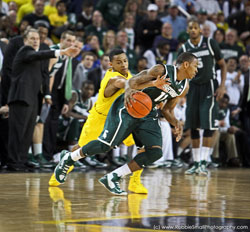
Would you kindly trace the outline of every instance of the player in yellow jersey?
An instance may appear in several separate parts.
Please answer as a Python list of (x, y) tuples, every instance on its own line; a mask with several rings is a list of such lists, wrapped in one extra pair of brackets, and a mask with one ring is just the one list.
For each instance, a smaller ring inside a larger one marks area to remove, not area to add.
[[(103, 80), (102, 80), (100, 89), (98, 94), (98, 98), (96, 102), (91, 110), (87, 120), (82, 130), (78, 144), (74, 149), (75, 150), (85, 145), (89, 142), (98, 138), (102, 131), (104, 127), (105, 121), (108, 114), (110, 108), (115, 99), (119, 96), (124, 92), (125, 82), (132, 76), (128, 70), (128, 60), (126, 55), (123, 50), (119, 49), (115, 49), (110, 52), (110, 64), (111, 68), (106, 73)], [(147, 189), (141, 184), (140, 179), (141, 174), (142, 170), (133, 173), (133, 176), (130, 177), (129, 190), (136, 193), (148, 193)], [(49, 186), (58, 186), (61, 184), (55, 180), (54, 173), (49, 180)], [(133, 138), (131, 134), (127, 139), (123, 140), (125, 145), (130, 146), (134, 144)], [(73, 165), (68, 171), (69, 172), (73, 170)], [(160, 79), (158, 79), (158, 83), (160, 83)]]

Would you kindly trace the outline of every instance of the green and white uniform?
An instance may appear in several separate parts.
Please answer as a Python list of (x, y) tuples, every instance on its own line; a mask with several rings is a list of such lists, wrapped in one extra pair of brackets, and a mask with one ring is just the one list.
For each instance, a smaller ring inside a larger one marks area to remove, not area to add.
[[(65, 117), (61, 114), (59, 118), (58, 127), (57, 138), (62, 141), (66, 141), (70, 142), (74, 141), (78, 141), (81, 132), (82, 126), (86, 120), (82, 119), (78, 119), (71, 117)], [(88, 111), (91, 109), (92, 105), (92, 100), (88, 99), (84, 102), (82, 99), (80, 90), (76, 90), (78, 91), (71, 91), (76, 93), (77, 95), (77, 99), (72, 109), (72, 113), (73, 112), (80, 115), (87, 116), (89, 115)]]
[(197, 128), (214, 130), (218, 128), (218, 122), (217, 118), (218, 110), (218, 105), (214, 95), (215, 91), (218, 87), (218, 83), (216, 79), (216, 72), (215, 67), (216, 61), (221, 60), (223, 56), (217, 43), (215, 40), (201, 36), (200, 43), (196, 46), (194, 46), (189, 39), (179, 50), (178, 55), (184, 52), (190, 52), (198, 57), (198, 72), (196, 76), (190, 81), (190, 88), (187, 97), (186, 122), (185, 128), (197, 129)]
[[(59, 56), (58, 61), (53, 65), (49, 74), (51, 76), (55, 76), (56, 73), (63, 64), (64, 60), (66, 60), (67, 56)], [(53, 50), (59, 50), (60, 48), (60, 44), (58, 44), (50, 46), (50, 49)]]
[(124, 94), (117, 98), (113, 104), (108, 114), (103, 131), (99, 137), (98, 140), (107, 145), (111, 147), (114, 147), (120, 144), (128, 135), (132, 133), (134, 139), (137, 146), (142, 147), (162, 146), (162, 138), (161, 131), (160, 127), (158, 123), (158, 119), (157, 110), (155, 106), (160, 103), (179, 96), (182, 94), (188, 83), (187, 79), (181, 81), (177, 81), (177, 67), (170, 65), (164, 65), (167, 74), (166, 78), (170, 78), (171, 85), (165, 85), (165, 91), (162, 90), (155, 87), (146, 88), (142, 90), (144, 93), (148, 94), (151, 99), (153, 103), (151, 112), (145, 117), (140, 119), (134, 118), (129, 115), (124, 105)]

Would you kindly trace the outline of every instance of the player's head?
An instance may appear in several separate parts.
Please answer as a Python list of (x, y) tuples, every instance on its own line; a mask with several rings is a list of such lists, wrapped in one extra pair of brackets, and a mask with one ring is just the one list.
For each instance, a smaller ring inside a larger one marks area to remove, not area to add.
[(195, 39), (199, 38), (201, 34), (201, 30), (200, 25), (196, 18), (191, 18), (188, 22), (187, 32), (188, 32), (190, 39)]
[(92, 81), (88, 80), (87, 80), (83, 82), (82, 85), (81, 89), (82, 97), (86, 99), (88, 99), (93, 96), (95, 90), (94, 83)]
[(181, 74), (185, 75), (185, 78), (190, 79), (191, 79), (195, 76), (198, 71), (198, 61), (197, 57), (193, 54), (189, 52), (185, 52), (178, 56), (178, 57), (176, 61), (176, 64), (179, 70), (182, 70), (183, 73)]
[(110, 65), (113, 69), (115, 71), (120, 73), (125, 76), (128, 74), (128, 59), (125, 52), (121, 49), (117, 48), (111, 51), (109, 55), (110, 61)]

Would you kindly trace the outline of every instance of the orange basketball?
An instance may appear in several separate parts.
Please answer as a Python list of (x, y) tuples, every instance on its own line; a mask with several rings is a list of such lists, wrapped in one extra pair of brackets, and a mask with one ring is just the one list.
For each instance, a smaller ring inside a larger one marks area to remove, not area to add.
[(127, 109), (128, 112), (132, 117), (137, 118), (142, 118), (148, 115), (150, 112), (152, 108), (152, 101), (151, 99), (146, 93), (142, 92), (135, 92), (137, 93), (133, 94), (133, 98), (137, 101), (133, 102), (131, 102), (131, 106), (128, 106)]

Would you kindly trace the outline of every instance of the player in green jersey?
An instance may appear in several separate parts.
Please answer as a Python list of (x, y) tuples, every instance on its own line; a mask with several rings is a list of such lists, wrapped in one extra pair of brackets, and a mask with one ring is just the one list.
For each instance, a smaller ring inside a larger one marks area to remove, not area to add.
[[(182, 123), (176, 119), (174, 113), (174, 108), (178, 101), (178, 97), (184, 97), (188, 90), (188, 79), (192, 79), (197, 72), (198, 62), (196, 56), (187, 52), (180, 55), (177, 59), (176, 66), (159, 64), (154, 66), (150, 69), (141, 72), (126, 82), (125, 93), (119, 96), (112, 105), (107, 117), (104, 128), (98, 139), (90, 142), (81, 148), (73, 152), (62, 151), (61, 155), (61, 159), (54, 171), (56, 180), (60, 183), (64, 183), (66, 179), (68, 169), (76, 160), (102, 152), (107, 152), (112, 148), (119, 145), (131, 132), (137, 146), (141, 148), (140, 153), (136, 155), (132, 161), (118, 168), (98, 180), (107, 190), (116, 195), (126, 195), (127, 193), (120, 189), (119, 182), (122, 177), (153, 163), (162, 156), (162, 139), (161, 130), (158, 121), (156, 105), (160, 103), (165, 103), (162, 109), (162, 115), (174, 126), (177, 141), (179, 141), (182, 135)], [(148, 94), (152, 101), (153, 107), (150, 113), (145, 117), (140, 119), (134, 118), (128, 114), (125, 106), (134, 101), (132, 94), (139, 89)], [(159, 76), (164, 81), (160, 86), (155, 84)]]
[[(188, 24), (188, 32), (190, 39), (179, 49), (178, 54), (185, 52), (190, 52), (198, 57), (198, 73), (190, 82), (190, 90), (187, 96), (186, 123), (185, 128), (191, 129), (192, 151), (194, 162), (193, 166), (184, 173), (189, 174), (209, 175), (206, 167), (209, 155), (212, 153), (212, 146), (213, 144), (212, 137), (214, 130), (218, 129), (218, 122), (217, 118), (218, 110), (218, 105), (217, 101), (222, 97), (225, 92), (226, 65), (218, 45), (216, 41), (210, 38), (202, 37), (200, 26), (196, 19), (191, 19)], [(215, 64), (216, 61), (221, 70), (221, 84), (219, 87), (216, 79)], [(200, 133), (199, 129), (204, 129), (202, 146), (200, 148)]]

